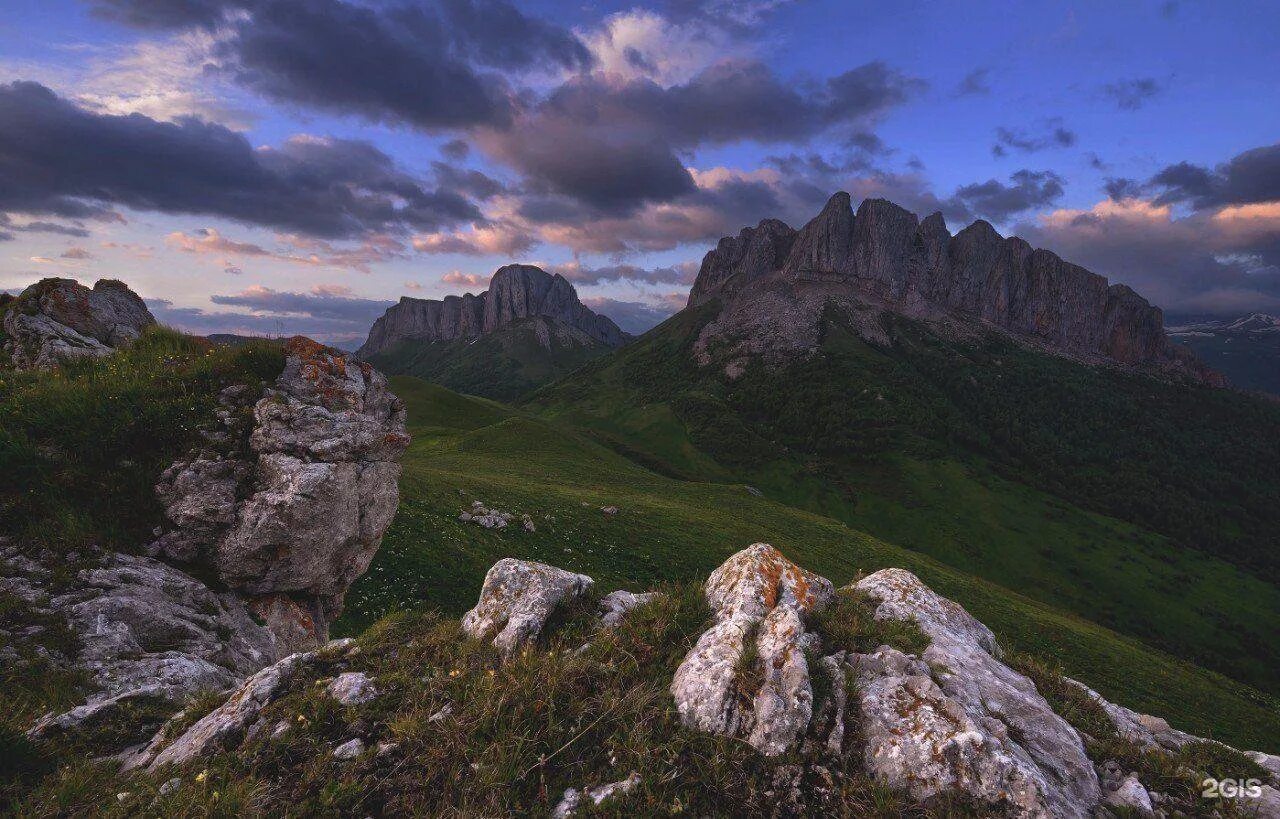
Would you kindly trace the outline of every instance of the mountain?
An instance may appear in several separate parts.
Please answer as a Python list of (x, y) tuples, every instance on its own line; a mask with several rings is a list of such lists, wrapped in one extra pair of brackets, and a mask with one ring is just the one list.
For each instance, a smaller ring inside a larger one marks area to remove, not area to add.
[(392, 374), (411, 374), (469, 393), (508, 401), (626, 343), (630, 338), (611, 319), (595, 313), (581, 303), (573, 286), (565, 279), (529, 265), (507, 265), (496, 271), (486, 292), (428, 300), (404, 297), (373, 324), (368, 339), (356, 354)]
[(1280, 395), (1280, 318), (1262, 313), (1253, 313), (1236, 319), (1195, 321), (1183, 323), (1169, 329), (1171, 338), (1189, 347), (1204, 361), (1223, 373), (1238, 387)]
[[(1280, 692), (1280, 558), (1274, 547), (1280, 512), (1280, 406), (1233, 390), (1165, 336), (1160, 312), (1129, 292), (1040, 251), (1026, 251), (1022, 267), (1013, 263), (1023, 245), (996, 237), (982, 274), (971, 263), (972, 228), (945, 242), (916, 242), (922, 233), (946, 234), (932, 216), (922, 225), (887, 203), (863, 205), (856, 218), (838, 196), (821, 221), (792, 237), (775, 221), (723, 242), (708, 256), (688, 308), (633, 343), (530, 395), (522, 408), (579, 430), (657, 474), (688, 480), (748, 484), (767, 498), (828, 517), (1087, 618), (1269, 691)], [(983, 284), (967, 306), (946, 309), (924, 295), (971, 292), (966, 281)], [(864, 238), (884, 234), (913, 236), (896, 257), (884, 249), (904, 244)], [(946, 249), (947, 263), (924, 264), (929, 246)], [(1253, 589), (1248, 603), (1224, 591), (1238, 583)], [(950, 271), (951, 279), (924, 276), (926, 269)], [(899, 228), (881, 231), (888, 213)]]
[(774, 219), (724, 239), (705, 257), (689, 298), (689, 307), (717, 299), (725, 308), (699, 339), (698, 353), (703, 364), (715, 357), (732, 372), (754, 356), (780, 358), (815, 349), (823, 313), (834, 308), (843, 313), (868, 341), (882, 340), (877, 317), (887, 312), (925, 321), (949, 335), (964, 336), (978, 329), (997, 328), (1024, 342), (1080, 360), (1159, 370), (1206, 383), (1221, 384), (1223, 379), (1165, 336), (1161, 311), (1123, 285), (1109, 285), (1106, 279), (1014, 237), (1002, 238), (988, 223), (979, 220), (952, 237), (940, 212), (923, 219), (884, 199), (867, 199), (854, 213), (848, 193), (835, 193), (820, 214), (798, 231)]
[(573, 286), (559, 274), (552, 276), (534, 265), (506, 265), (495, 272), (487, 290), (477, 295), (449, 296), (441, 300), (427, 300), (404, 297), (375, 322), (365, 343), (358, 351), (360, 357), (373, 356), (405, 341), (424, 342), (451, 341), (476, 338), (528, 317), (543, 316), (554, 319), (581, 332), (608, 347), (620, 347), (628, 338), (612, 320), (593, 312), (581, 303)]
[(478, 336), (428, 342), (414, 339), (400, 340), (367, 357), (368, 362), (389, 373), (415, 376), (460, 392), (505, 401), (515, 400), (541, 385), (564, 376), (586, 363), (611, 352), (614, 348), (579, 329), (550, 316), (534, 315), (520, 319)]

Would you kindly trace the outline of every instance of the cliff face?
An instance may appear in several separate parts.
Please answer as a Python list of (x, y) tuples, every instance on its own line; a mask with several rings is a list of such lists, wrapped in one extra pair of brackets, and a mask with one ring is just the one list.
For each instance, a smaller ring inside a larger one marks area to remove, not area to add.
[(557, 319), (612, 347), (621, 346), (628, 338), (612, 320), (595, 313), (581, 303), (572, 285), (560, 275), (551, 275), (537, 267), (526, 265), (507, 265), (495, 272), (488, 290), (477, 295), (449, 296), (440, 301), (404, 297), (374, 323), (368, 339), (357, 353), (362, 358), (384, 351), (401, 341), (414, 340), (433, 342), (478, 337), (527, 317), (545, 316)]
[(923, 220), (885, 199), (865, 200), (854, 213), (848, 193), (834, 194), (821, 213), (796, 233), (774, 219), (725, 240), (706, 256), (690, 296), (691, 307), (717, 296), (730, 305), (731, 319), (724, 324), (760, 327), (760, 316), (744, 317), (756, 293), (771, 289), (770, 300), (777, 301), (779, 291), (819, 290), (823, 298), (808, 301), (809, 312), (830, 298), (873, 302), (895, 311), (923, 318), (947, 317), (984, 322), (1068, 355), (1106, 359), (1125, 364), (1170, 367), (1208, 383), (1223, 384), (1222, 377), (1208, 370), (1184, 349), (1171, 343), (1164, 332), (1162, 311), (1124, 285), (1109, 285), (1107, 279), (1015, 237), (1002, 238), (988, 222), (978, 221), (953, 236), (938, 212)]

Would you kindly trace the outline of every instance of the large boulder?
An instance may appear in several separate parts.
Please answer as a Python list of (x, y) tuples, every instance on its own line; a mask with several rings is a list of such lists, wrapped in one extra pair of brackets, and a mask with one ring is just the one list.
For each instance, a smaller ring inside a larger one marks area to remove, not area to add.
[(865, 762), (872, 775), (921, 799), (959, 789), (979, 803), (997, 805), (1023, 816), (1086, 817), (1100, 799), (1098, 779), (1078, 733), (1053, 711), (1029, 679), (1000, 662), (993, 634), (959, 606), (935, 593), (908, 571), (888, 568), (862, 579), (854, 587), (877, 602), (876, 618), (915, 621), (931, 642), (918, 660), (888, 649), (856, 659), (859, 705), (866, 737)]
[[(766, 755), (778, 755), (795, 746), (812, 717), (813, 695), (803, 645), (805, 617), (830, 602), (835, 590), (830, 581), (799, 568), (769, 544), (760, 543), (736, 553), (710, 575), (704, 594), (715, 613), (716, 623), (702, 635), (677, 670), (670, 689), (684, 725), (725, 736), (741, 736)], [(753, 641), (759, 668), (742, 668), (749, 641)]]
[(462, 625), (464, 632), (474, 639), (487, 639), (492, 635), (494, 644), (505, 656), (511, 656), (525, 645), (537, 639), (552, 612), (558, 607), (586, 593), (594, 584), (590, 577), (536, 562), (506, 558), (493, 565), (486, 575), (477, 605), (463, 616)]
[(28, 287), (10, 304), (3, 321), (6, 348), (15, 366), (22, 369), (49, 369), (64, 361), (77, 358), (105, 356), (137, 339), (143, 329), (157, 323), (141, 298), (120, 281), (101, 279), (90, 289), (73, 280), (49, 278)]
[(156, 487), (173, 527), (152, 545), (152, 552), (174, 561), (209, 567), (220, 581), (244, 597), (287, 649), (304, 650), (327, 640), (328, 624), (340, 613), (346, 590), (368, 567), (398, 506), (399, 457), (408, 444), (403, 404), (389, 391), (386, 378), (366, 364), (303, 337), (286, 342), (286, 364), (276, 382), (259, 398), (234, 389), (221, 395), (223, 432), (210, 437), (215, 443), (248, 441), (247, 445), (202, 451), (169, 467)]

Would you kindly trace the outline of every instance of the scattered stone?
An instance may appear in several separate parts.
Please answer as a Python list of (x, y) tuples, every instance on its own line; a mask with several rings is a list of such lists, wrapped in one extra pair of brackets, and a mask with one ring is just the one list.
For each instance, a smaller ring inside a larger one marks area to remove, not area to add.
[(369, 677), (361, 672), (347, 672), (341, 674), (328, 684), (327, 691), (335, 700), (344, 705), (354, 705), (368, 702), (376, 698), (378, 694), (377, 688)]
[(622, 780), (604, 785), (590, 787), (580, 791), (574, 788), (566, 789), (562, 798), (552, 813), (553, 819), (563, 819), (574, 815), (584, 808), (590, 806), (598, 806), (608, 800), (623, 796), (635, 789), (642, 782), (639, 774), (633, 771), (628, 777)]
[(487, 529), (505, 529), (513, 519), (512, 513), (488, 507), (480, 501), (475, 501), (469, 511), (462, 512), (459, 517), (460, 521), (474, 523)]
[(376, 754), (379, 758), (395, 752), (399, 747), (399, 743), (387, 741), (377, 743), (376, 748)]
[[(670, 689), (685, 726), (725, 736), (742, 736), (765, 755), (779, 755), (794, 746), (810, 722), (813, 699), (807, 665), (801, 644), (804, 617), (831, 601), (835, 591), (830, 581), (797, 567), (769, 544), (756, 544), (733, 555), (709, 577), (704, 591), (718, 622), (705, 632), (677, 670)], [(738, 667), (748, 639), (754, 639), (763, 681), (757, 690), (743, 692)], [(740, 696), (750, 697), (750, 707), (741, 707)]]
[(600, 511), (605, 514), (611, 516), (615, 515), (619, 513), (619, 508), (615, 506), (605, 506), (601, 507)]
[(581, 596), (593, 586), (593, 579), (541, 563), (505, 558), (494, 565), (487, 573), (477, 605), (463, 616), (462, 625), (464, 632), (474, 639), (485, 639), (496, 633), (493, 644), (509, 657), (523, 645), (537, 638), (550, 614), (559, 605)]
[(532, 533), (536, 532), (536, 526), (531, 516), (525, 513), (522, 517), (522, 525), (525, 532)]
[(607, 594), (600, 602), (601, 614), (600, 627), (605, 628), (613, 628), (620, 624), (630, 611), (638, 607), (649, 604), (661, 596), (657, 593), (644, 593), (638, 594), (623, 590), (619, 590)]
[(360, 755), (364, 752), (365, 748), (363, 741), (359, 738), (353, 738), (335, 748), (333, 752), (333, 757), (338, 759), (345, 760), (352, 759)]
[(1144, 816), (1154, 816), (1154, 809), (1149, 793), (1135, 775), (1131, 774), (1123, 780), (1118, 788), (1106, 794), (1104, 801), (1108, 806), (1123, 808), (1135, 811)]
[(454, 709), (452, 704), (447, 704), (427, 718), (427, 723), (434, 723), (442, 721), (452, 715)]
[(181, 778), (174, 777), (163, 783), (158, 790), (159, 796), (169, 796), (178, 791), (181, 786), (182, 782)]

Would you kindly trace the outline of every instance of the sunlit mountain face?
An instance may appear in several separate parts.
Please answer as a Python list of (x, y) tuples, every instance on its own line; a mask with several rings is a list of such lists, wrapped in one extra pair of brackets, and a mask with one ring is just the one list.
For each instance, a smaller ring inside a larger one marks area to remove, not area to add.
[(573, 283), (585, 304), (639, 334), (683, 306), (702, 256), (718, 239), (769, 217), (799, 226), (835, 191), (889, 199), (922, 216), (940, 211), (953, 232), (979, 218), (1137, 291), (1167, 312), (1227, 319), (1280, 312), (1280, 171), (1272, 40), (1280, 10), (1268, 3), (1143, 2), (1108, 6), (1033, 4), (1010, 16), (1004, 3), (940, 2), (911, 10), (822, 0), (686, 0), (632, 4), (463, 0), (198, 0), (22, 0), (7, 4), (0, 44), (0, 287), (15, 292), (43, 277), (128, 278), (163, 322), (202, 334), (277, 335), (300, 332), (350, 347), (363, 341), (372, 322), (402, 296), (434, 298), (483, 290), (491, 272), (508, 263), (532, 263)]

